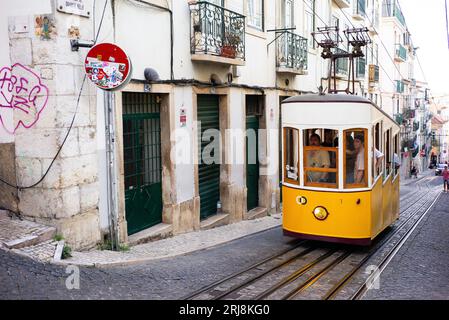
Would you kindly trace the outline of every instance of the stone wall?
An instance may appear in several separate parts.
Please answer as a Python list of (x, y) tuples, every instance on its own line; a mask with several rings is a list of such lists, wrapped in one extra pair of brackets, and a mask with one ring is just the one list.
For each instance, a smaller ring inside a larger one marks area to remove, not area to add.
[[(14, 123), (17, 127), (9, 132), (15, 136), (15, 162), (17, 173), (17, 183), (22, 186), (32, 185), (42, 177), (62, 145), (75, 112), (76, 117), (67, 139), (59, 155), (42, 183), (33, 188), (21, 190), (18, 194), (18, 208), (23, 215), (50, 225), (54, 225), (72, 247), (77, 249), (91, 247), (100, 240), (98, 205), (99, 198), (97, 149), (96, 140), (96, 89), (87, 79), (84, 84), (77, 109), (77, 100), (83, 82), (84, 72), (83, 64), (87, 49), (81, 49), (77, 52), (71, 52), (70, 40), (75, 38), (92, 39), (92, 19), (58, 12), (53, 8), (52, 13), (22, 17), (9, 17), (9, 32), (11, 64), (20, 70), (20, 76), (32, 85), (40, 82), (41, 88), (36, 98), (37, 106), (31, 107), (34, 116), (20, 114), (20, 110), (14, 109)], [(17, 26), (26, 23), (28, 32), (18, 31)], [(19, 119), (24, 119), (22, 125)]]

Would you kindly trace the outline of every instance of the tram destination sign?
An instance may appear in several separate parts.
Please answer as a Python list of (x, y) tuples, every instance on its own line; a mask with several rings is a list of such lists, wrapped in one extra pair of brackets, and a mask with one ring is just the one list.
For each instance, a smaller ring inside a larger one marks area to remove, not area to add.
[(132, 70), (131, 61), (125, 52), (117, 45), (109, 43), (100, 43), (91, 48), (85, 59), (85, 72), (89, 79), (99, 88), (105, 90), (115, 90), (125, 85), (129, 82)]

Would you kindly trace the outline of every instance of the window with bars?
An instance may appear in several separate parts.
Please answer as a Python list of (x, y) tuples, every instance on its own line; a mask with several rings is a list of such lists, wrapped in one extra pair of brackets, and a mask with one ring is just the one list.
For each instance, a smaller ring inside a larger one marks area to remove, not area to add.
[(160, 104), (157, 96), (148, 94), (136, 93), (123, 95), (123, 128), (124, 150), (125, 182), (125, 190), (153, 184), (161, 182), (161, 157), (160, 134)]

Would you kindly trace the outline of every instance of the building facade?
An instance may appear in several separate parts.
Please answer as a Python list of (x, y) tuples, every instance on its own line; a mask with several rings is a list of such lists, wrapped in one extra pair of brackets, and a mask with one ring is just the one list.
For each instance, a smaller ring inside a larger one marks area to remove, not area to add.
[[(390, 1), (334, 0), (330, 1), (298, 0), (212, 0), (208, 1), (160, 0), (77, 0), (70, 1), (42, 0), (29, 7), (5, 6), (6, 25), (0, 26), (2, 43), (11, 43), (1, 51), (3, 82), (10, 86), (8, 101), (21, 101), (22, 86), (12, 82), (14, 78), (24, 79), (36, 95), (26, 97), (34, 112), (26, 112), (19, 102), (1, 110), (2, 122), (0, 147), (4, 165), (0, 170), (0, 177), (10, 183), (0, 185), (1, 206), (48, 224), (55, 225), (74, 248), (88, 248), (103, 240), (105, 235), (115, 234), (118, 241), (136, 243), (281, 212), (280, 165), (280, 102), (293, 95), (318, 92), (320, 86), (327, 88), (329, 62), (321, 58), (321, 50), (310, 34), (320, 27), (337, 26), (341, 29), (367, 27), (372, 41), (365, 49), (365, 57), (357, 58), (355, 63), (356, 93), (368, 97), (393, 117), (414, 106), (413, 59), (402, 55), (415, 49), (405, 42), (407, 31), (396, 11), (390, 12)], [(114, 42), (125, 50), (132, 61), (132, 79), (126, 87), (112, 93), (100, 90), (84, 78), (84, 60), (89, 48), (71, 46), (71, 40), (88, 43)], [(338, 62), (338, 86), (344, 89), (349, 69), (348, 60)], [(351, 51), (346, 41), (341, 41), (338, 50)], [(386, 46), (394, 60), (381, 56)], [(395, 84), (400, 82), (408, 88), (399, 93)]]

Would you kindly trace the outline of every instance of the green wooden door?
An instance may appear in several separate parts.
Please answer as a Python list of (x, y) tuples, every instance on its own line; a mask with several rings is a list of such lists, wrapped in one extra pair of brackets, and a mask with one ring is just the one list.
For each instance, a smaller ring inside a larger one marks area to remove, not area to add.
[(246, 128), (247, 132), (246, 139), (246, 174), (247, 196), (247, 209), (248, 211), (258, 206), (259, 174), (258, 146), (258, 138), (259, 120), (257, 116), (253, 115), (246, 115)]
[[(217, 203), (220, 198), (220, 191), (219, 187), (220, 177), (220, 163), (213, 159), (219, 159), (220, 153), (219, 144), (213, 141), (217, 142), (218, 136), (214, 134), (210, 129), (219, 130), (219, 105), (218, 96), (210, 95), (198, 95), (197, 100), (197, 116), (201, 130), (198, 130), (198, 156), (199, 158), (198, 171), (200, 203), (200, 218), (203, 219), (217, 213)], [(211, 148), (212, 144), (216, 148)]]
[(123, 93), (123, 133), (124, 155), (125, 195), (125, 206), (128, 234), (132, 234), (162, 222), (162, 195), (161, 178), (162, 174), (161, 157), (160, 114), (160, 104), (157, 95), (142, 93)]

